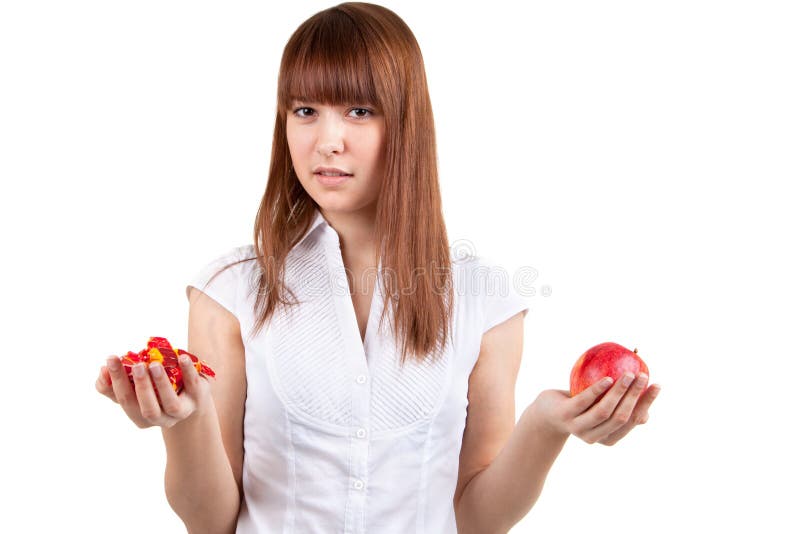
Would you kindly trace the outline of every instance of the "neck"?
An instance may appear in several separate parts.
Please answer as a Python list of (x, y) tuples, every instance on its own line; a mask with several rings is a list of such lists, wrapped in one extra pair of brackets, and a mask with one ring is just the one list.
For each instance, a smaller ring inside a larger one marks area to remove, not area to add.
[(376, 212), (374, 207), (352, 212), (334, 212), (320, 209), (321, 213), (328, 223), (338, 234), (343, 255), (347, 260), (352, 261), (373, 263), (376, 250), (374, 235)]

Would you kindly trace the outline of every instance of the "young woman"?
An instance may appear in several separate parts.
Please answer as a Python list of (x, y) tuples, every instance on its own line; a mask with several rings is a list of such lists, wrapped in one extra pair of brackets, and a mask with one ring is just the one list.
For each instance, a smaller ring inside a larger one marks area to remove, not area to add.
[(161, 426), (167, 451), (166, 488), (167, 500), (191, 532), (286, 533), (504, 533), (525, 515), (537, 499), (550, 468), (569, 436), (612, 445), (645, 419), (658, 389), (652, 385), (637, 403), (645, 380), (598, 383), (574, 398), (559, 390), (543, 391), (516, 422), (514, 392), (523, 344), (523, 318), (529, 305), (500, 268), (478, 257), (459, 258), (451, 254), (441, 208), (432, 113), (421, 52), (411, 31), (393, 11), (368, 3), (345, 3), (313, 15), (296, 30), (285, 47), (279, 72), (278, 101), (269, 178), (255, 221), (253, 243), (230, 250), (199, 271), (186, 289), (190, 301), (188, 350), (210, 363), (218, 378), (207, 382), (185, 363), (186, 389), (176, 396), (160, 366), (138, 367), (131, 387), (115, 356), (101, 370), (97, 390), (119, 403), (138, 427)]

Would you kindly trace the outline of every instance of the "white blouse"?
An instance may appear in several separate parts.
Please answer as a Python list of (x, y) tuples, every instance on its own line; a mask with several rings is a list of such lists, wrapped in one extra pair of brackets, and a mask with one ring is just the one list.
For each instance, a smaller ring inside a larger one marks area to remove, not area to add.
[(286, 313), (277, 313), (256, 337), (248, 336), (255, 319), (256, 261), (244, 262), (224, 271), (205, 287), (212, 274), (232, 260), (254, 257), (253, 245), (236, 247), (196, 272), (189, 285), (200, 289), (238, 317), (245, 349), (247, 386), (244, 421), (243, 499), (236, 532), (240, 534), (422, 533), (437, 534), (457, 533), (452, 499), (457, 481), (460, 449), (467, 415), (468, 378), (477, 360), (482, 333), (528, 307), (529, 298), (514, 287), (512, 274), (479, 258), (453, 259), (454, 300), (454, 336), (440, 361), (421, 363), (410, 357), (400, 369), (398, 355), (390, 329), (391, 310), (379, 332), (378, 325), (385, 291), (376, 282), (363, 344), (357, 322), (340, 249), (338, 235), (317, 210), (312, 226), (287, 257), (286, 281), (302, 304)]

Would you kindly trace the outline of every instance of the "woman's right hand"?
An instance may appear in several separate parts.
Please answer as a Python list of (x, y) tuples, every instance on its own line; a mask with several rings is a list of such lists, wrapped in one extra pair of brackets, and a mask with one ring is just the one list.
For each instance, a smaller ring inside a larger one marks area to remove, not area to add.
[(209, 382), (200, 376), (190, 359), (183, 356), (179, 358), (184, 384), (181, 394), (176, 394), (161, 363), (150, 363), (149, 368), (143, 363), (138, 363), (133, 367), (134, 389), (118, 357), (110, 356), (107, 360), (107, 365), (102, 367), (95, 386), (98, 391), (120, 405), (132, 421), (140, 428), (147, 428), (153, 426), (168, 428), (198, 412), (207, 409), (213, 402)]

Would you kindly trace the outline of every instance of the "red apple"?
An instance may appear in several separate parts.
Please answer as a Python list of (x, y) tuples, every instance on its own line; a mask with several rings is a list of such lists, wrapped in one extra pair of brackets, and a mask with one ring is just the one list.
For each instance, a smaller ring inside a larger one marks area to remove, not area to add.
[(573, 397), (591, 385), (607, 376), (612, 377), (615, 381), (621, 377), (627, 372), (633, 373), (634, 377), (638, 377), (639, 373), (649, 374), (648, 368), (644, 361), (639, 357), (636, 349), (632, 352), (621, 345), (611, 342), (605, 342), (588, 349), (577, 361), (572, 370), (570, 378), (570, 393)]

